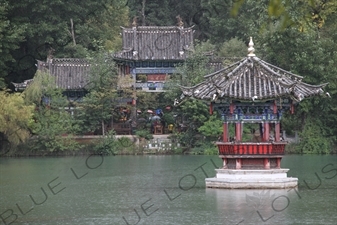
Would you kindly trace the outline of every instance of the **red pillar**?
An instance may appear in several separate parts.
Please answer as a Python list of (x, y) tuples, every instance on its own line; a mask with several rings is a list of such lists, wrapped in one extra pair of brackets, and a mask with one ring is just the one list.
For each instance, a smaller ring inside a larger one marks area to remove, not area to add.
[(225, 122), (223, 124), (223, 142), (228, 142), (228, 124), (229, 123)]
[(278, 121), (275, 125), (275, 141), (278, 142), (280, 141), (280, 124)]
[(269, 124), (270, 123), (266, 122), (264, 124), (264, 134), (263, 132), (264, 139), (263, 137), (264, 141), (269, 141)]
[(241, 141), (241, 123), (239, 122), (238, 121), (235, 125), (235, 135), (236, 141)]
[(210, 115), (214, 114), (213, 113), (213, 107), (212, 102), (210, 102), (209, 111)]

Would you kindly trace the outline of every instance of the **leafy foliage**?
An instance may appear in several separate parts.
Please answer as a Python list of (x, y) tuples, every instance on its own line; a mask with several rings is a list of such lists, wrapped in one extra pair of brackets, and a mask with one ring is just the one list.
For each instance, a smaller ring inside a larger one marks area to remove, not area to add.
[(184, 27), (189, 27), (193, 25), (195, 26), (196, 34), (195, 33), (196, 38), (200, 40), (204, 40), (209, 37), (209, 23), (208, 18), (203, 15), (208, 10), (202, 6), (203, 0), (190, 0), (186, 1), (174, 0), (154, 0), (150, 1), (142, 0), (128, 0), (127, 3), (130, 9), (130, 21), (136, 18), (138, 25), (147, 26), (172, 26), (177, 25), (178, 22), (177, 17), (180, 17)]
[(25, 96), (25, 101), (35, 105), (36, 109), (33, 116), (34, 120), (31, 124), (31, 133), (35, 135), (34, 137), (30, 139), (27, 147), (32, 151), (38, 151), (42, 150), (47, 152), (55, 152), (69, 150), (78, 150), (81, 146), (71, 138), (79, 129), (74, 119), (67, 110), (69, 106), (67, 99), (63, 95), (61, 90), (56, 88), (54, 79), (48, 74), (38, 72), (29, 86), (23, 93)]
[(90, 74), (89, 83), (87, 90), (89, 93), (84, 97), (82, 101), (78, 101), (75, 106), (77, 107), (76, 115), (76, 119), (78, 123), (82, 128), (81, 133), (94, 132), (100, 128), (102, 129), (100, 133), (104, 135), (107, 123), (111, 122), (112, 113), (114, 108), (117, 104), (117, 81), (118, 77), (115, 65), (111, 57), (103, 53), (97, 53), (91, 61), (91, 65), (92, 65)]
[(30, 127), (33, 122), (33, 117), (34, 105), (28, 105), (25, 103), (23, 95), (18, 93), (10, 94), (5, 91), (0, 91), (0, 142), (1, 146), (0, 150), (11, 150), (9, 149), (2, 149), (3, 146), (13, 149), (18, 145), (26, 141), (30, 136)]
[(198, 42), (195, 47), (195, 51), (190, 54), (186, 61), (182, 64), (176, 65), (176, 73), (172, 75), (166, 82), (165, 85), (167, 90), (169, 91), (165, 92), (163, 97), (168, 101), (171, 101), (176, 98), (181, 94), (180, 87), (178, 86), (192, 86), (202, 81), (204, 75), (206, 75), (209, 71), (207, 64), (209, 62), (209, 58), (205, 55), (205, 51), (210, 51), (214, 50), (214, 46), (208, 42)]
[(218, 55), (223, 57), (227, 57), (232, 58), (230, 57), (239, 58), (237, 57), (242, 58), (247, 54), (247, 47), (245, 43), (237, 38), (233, 38), (228, 41), (224, 42), (221, 46), (219, 50), (219, 52), (217, 52)]
[[(211, 69), (207, 67), (208, 58), (203, 52), (213, 52), (215, 56), (227, 57), (226, 66), (234, 58), (246, 55), (246, 48), (250, 35), (254, 38), (256, 53), (259, 57), (279, 67), (304, 76), (304, 82), (311, 84), (329, 83), (324, 90), (330, 93), (331, 98), (321, 96), (302, 101), (297, 107), (294, 115), (285, 115), (281, 126), (289, 133), (300, 132), (302, 142), (299, 146), (300, 152), (327, 152), (330, 145), (337, 145), (337, 91), (336, 65), (337, 57), (336, 32), (337, 26), (336, 1), (328, 0), (306, 0), (292, 1), (270, 0), (263, 1), (245, 0), (230, 1), (214, 0), (160, 0), (148, 1), (144, 0), (54, 1), (39, 0), (19, 1), (4, 0), (0, 4), (0, 37), (1, 41), (0, 58), (0, 87), (9, 86), (11, 81), (18, 82), (31, 78), (36, 73), (34, 81), (21, 96), (5, 94), (1, 104), (27, 111), (34, 104), (37, 110), (33, 112), (35, 121), (26, 123), (30, 114), (20, 122), (17, 113), (7, 114), (7, 109), (2, 109), (6, 119), (1, 121), (1, 138), (18, 144), (29, 137), (29, 129), (36, 134), (49, 138), (51, 145), (48, 149), (61, 150), (70, 143), (58, 144), (68, 138), (53, 141), (56, 135), (82, 133), (101, 129), (104, 134), (105, 128), (116, 115), (112, 111), (120, 98), (135, 97), (132, 89), (127, 87), (127, 76), (124, 84), (117, 81), (117, 73), (112, 61), (105, 52), (121, 49), (120, 26), (126, 26), (137, 16), (138, 25), (176, 25), (179, 14), (185, 27), (194, 25), (195, 37), (205, 42), (196, 41), (195, 49), (186, 62), (178, 67), (178, 73), (172, 75), (166, 85), (170, 90), (164, 93), (137, 93), (137, 107), (143, 111), (152, 108), (161, 108), (172, 104), (176, 97), (179, 101), (180, 92), (179, 85), (191, 86), (203, 80), (203, 76), (210, 73)], [(100, 66), (93, 67), (90, 85), (86, 88), (90, 93), (78, 104), (70, 104), (62, 97), (62, 91), (55, 88), (53, 78), (36, 72), (36, 59), (44, 60), (48, 57), (91, 57), (92, 63)], [(218, 122), (209, 117), (207, 104), (193, 100), (184, 102), (174, 108), (171, 117), (166, 119), (172, 121), (172, 115), (177, 124), (182, 123), (189, 124), (188, 128), (178, 135), (182, 144), (189, 147), (197, 146), (198, 135), (212, 135), (216, 132), (211, 125)], [(17, 137), (4, 135), (4, 130), (14, 129), (17, 125), (23, 133)], [(66, 111), (69, 106), (78, 108), (75, 114), (72, 118)], [(245, 125), (244, 138), (249, 138), (249, 127)], [(13, 97), (13, 103), (7, 100)], [(19, 98), (25, 98), (23, 103)]]
[(10, 72), (10, 64), (14, 62), (14, 58), (12, 53), (19, 48), (19, 42), (23, 40), (24, 38), (25, 25), (15, 23), (8, 15), (9, 10), (12, 8), (7, 0), (3, 0), (0, 4), (0, 36), (1, 44), (0, 53), (1, 51), (0, 58), (0, 89), (5, 88), (5, 78)]
[(223, 133), (223, 124), (216, 114), (212, 114), (214, 115), (210, 116), (208, 121), (204, 122), (204, 124), (198, 128), (198, 131), (209, 139), (215, 141), (217, 140), (219, 136)]
[(93, 151), (97, 154), (110, 155), (114, 155), (116, 154), (118, 141), (116, 140), (114, 131), (112, 130), (108, 132), (107, 133), (107, 134), (103, 136), (97, 141), (94, 142), (93, 147)]
[(296, 147), (300, 153), (311, 154), (329, 154), (331, 151), (331, 147), (329, 139), (325, 137), (324, 133), (325, 133), (324, 129), (319, 125), (319, 121), (315, 120), (312, 118), (310, 118), (309, 121), (307, 120), (303, 130), (300, 132), (300, 136), (301, 140), (297, 147)]
[(116, 148), (118, 152), (116, 153), (121, 154), (133, 154), (137, 153), (137, 148), (136, 141), (135, 137), (132, 141), (129, 137), (118, 137), (116, 141)]
[(50, 105), (40, 105), (34, 115), (35, 122), (32, 126), (32, 131), (35, 136), (30, 140), (29, 147), (31, 151), (39, 151), (43, 150), (48, 152), (56, 152), (70, 150), (75, 151), (80, 149), (81, 147), (72, 137), (79, 129), (74, 120), (71, 116), (66, 110), (66, 102), (64, 98), (62, 102), (62, 95), (60, 94), (58, 95), (50, 96)]
[[(176, 134), (175, 136), (180, 143), (188, 149), (196, 146), (198, 141), (201, 135), (199, 133), (197, 129), (205, 123), (209, 117), (209, 111), (208, 107), (204, 102), (194, 99), (190, 99), (180, 103), (179, 106), (174, 107), (174, 112), (176, 115), (176, 126), (187, 126), (184, 128), (184, 132)], [(211, 49), (215, 46), (211, 46), (210, 43), (199, 43), (196, 47), (196, 49), (194, 53), (190, 55), (186, 62), (177, 68), (177, 74), (174, 74), (171, 78), (169, 82), (169, 90), (164, 94), (165, 98), (171, 100), (175, 98), (180, 99), (180, 90), (179, 85), (186, 86), (192, 86), (202, 81), (204, 76), (209, 72), (207, 65), (209, 59), (203, 54), (203, 50), (207, 49)]]
[(4, 70), (13, 75), (7, 78), (8, 85), (9, 81), (20, 82), (26, 79), (32, 78), (36, 70), (35, 64), (37, 59), (44, 60), (48, 57), (75, 58), (86, 58), (90, 53), (102, 50), (115, 50), (121, 47), (120, 27), (127, 23), (128, 10), (123, 1), (117, 0), (106, 0), (92, 1), (88, 0), (76, 1), (69, 1), (61, 0), (57, 1), (35, 0), (28, 1), (10, 1), (10, 4), (6, 1), (0, 5), (0, 26), (1, 38), (3, 46), (0, 63), (0, 71)]
[(140, 138), (143, 138), (147, 140), (153, 139), (153, 135), (150, 133), (149, 129), (144, 129), (142, 130), (137, 130), (136, 132), (136, 136)]
[(43, 101), (43, 98), (52, 95), (59, 94), (61, 90), (57, 90), (56, 87), (55, 78), (52, 76), (46, 73), (39, 71), (37, 71), (34, 77), (33, 82), (30, 83), (23, 93), (25, 97), (26, 102), (28, 103), (32, 103), (38, 105)]

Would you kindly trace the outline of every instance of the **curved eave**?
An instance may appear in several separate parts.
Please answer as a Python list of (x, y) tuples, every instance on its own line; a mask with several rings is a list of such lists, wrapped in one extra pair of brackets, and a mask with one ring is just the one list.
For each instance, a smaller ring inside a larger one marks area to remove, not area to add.
[(123, 59), (133, 59), (132, 53), (132, 49), (130, 47), (129, 49), (125, 49), (119, 52), (116, 52), (113, 56), (114, 58)]
[(315, 96), (321, 95), (323, 93), (323, 89), (328, 83), (323, 84), (319, 85), (311, 85), (306, 83), (300, 82), (294, 87), (293, 92), (293, 97), (294, 97), (296, 101), (300, 101), (305, 98)]
[(199, 99), (208, 99), (213, 100), (216, 98), (228, 98), (243, 101), (264, 101), (284, 97), (290, 97), (296, 101), (300, 101), (307, 97), (321, 94), (323, 92), (322, 88), (328, 84), (314, 85), (307, 84), (301, 81), (302, 77), (274, 66), (265, 62), (257, 57), (247, 57), (242, 60), (218, 71), (205, 76), (205, 81), (192, 87), (181, 87), (182, 91), (185, 96), (193, 97)]
[(202, 90), (206, 88), (207, 88), (207, 84), (205, 82), (201, 82), (203, 83), (200, 83), (196, 85), (191, 87), (179, 86), (182, 91), (184, 96), (193, 97), (201, 99), (203, 99), (202, 96), (200, 96), (198, 95), (201, 89)]

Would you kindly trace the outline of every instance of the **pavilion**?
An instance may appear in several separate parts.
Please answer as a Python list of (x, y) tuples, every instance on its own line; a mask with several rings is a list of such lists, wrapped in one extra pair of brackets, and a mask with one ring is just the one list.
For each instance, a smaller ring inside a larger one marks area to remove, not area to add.
[[(280, 123), (283, 113), (289, 110), (293, 114), (295, 105), (304, 99), (313, 96), (321, 95), (326, 84), (312, 85), (302, 82), (303, 77), (284, 70), (268, 63), (257, 57), (254, 53), (254, 44), (251, 37), (250, 39), (247, 57), (231, 65), (213, 73), (204, 76), (204, 81), (192, 87), (180, 87), (183, 93), (181, 98), (188, 97), (203, 100), (209, 102), (211, 114), (215, 109), (219, 112), (223, 121), (223, 132), (222, 141), (217, 142), (220, 157), (224, 163), (221, 169), (216, 169), (216, 178), (206, 178), (206, 187), (213, 188), (288, 188), (297, 187), (298, 178), (286, 177), (289, 169), (281, 168), (281, 160), (285, 153), (286, 141), (282, 140), (280, 132)], [(242, 141), (243, 126), (248, 123), (254, 123), (259, 125), (259, 138), (253, 141), (246, 142)], [(235, 128), (234, 137), (229, 137), (229, 127), (232, 123)], [(274, 134), (270, 135), (272, 129)]]

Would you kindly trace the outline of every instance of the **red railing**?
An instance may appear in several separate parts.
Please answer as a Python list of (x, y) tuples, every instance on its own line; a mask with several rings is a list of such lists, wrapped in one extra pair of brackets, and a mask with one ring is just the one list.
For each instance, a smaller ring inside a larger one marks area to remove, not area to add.
[(261, 142), (257, 143), (234, 143), (218, 142), (219, 155), (283, 155), (285, 150), (286, 143), (265, 143)]

